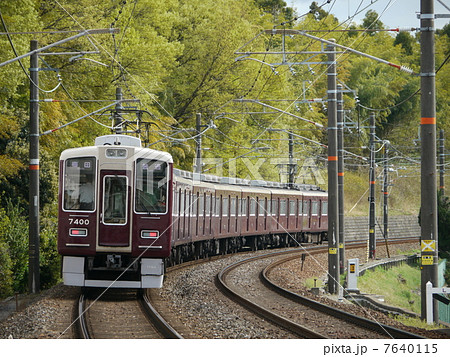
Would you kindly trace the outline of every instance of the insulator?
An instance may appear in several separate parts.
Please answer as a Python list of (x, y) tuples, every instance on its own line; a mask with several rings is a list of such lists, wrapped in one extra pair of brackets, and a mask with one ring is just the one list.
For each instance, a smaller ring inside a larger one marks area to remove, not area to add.
[(400, 66), (399, 70), (400, 68), (400, 72), (401, 71), (405, 72), (409, 74), (414, 74), (413, 70), (411, 68), (403, 66)]

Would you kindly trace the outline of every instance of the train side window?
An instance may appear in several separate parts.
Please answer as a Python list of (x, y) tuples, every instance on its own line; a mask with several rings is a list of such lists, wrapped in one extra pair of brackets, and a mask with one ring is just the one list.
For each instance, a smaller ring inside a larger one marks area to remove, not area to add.
[(243, 216), (247, 216), (248, 212), (248, 199), (246, 198), (242, 198), (242, 214)]
[(190, 192), (189, 195), (189, 200), (188, 209), (190, 213), (190, 216), (196, 216), (197, 211), (197, 202), (196, 197), (193, 192)]
[(284, 217), (287, 213), (287, 204), (286, 199), (281, 199), (280, 202), (280, 215), (284, 215)]
[(277, 216), (278, 214), (278, 199), (273, 199), (272, 202), (272, 215), (273, 215)]
[(295, 209), (296, 211), (296, 201), (292, 199), (290, 199), (289, 202), (289, 215), (291, 216), (295, 216), (296, 214)]
[(258, 201), (258, 212), (259, 216), (264, 216), (266, 211), (265, 202), (266, 201), (262, 198), (259, 198)]
[(317, 217), (318, 213), (318, 201), (312, 201), (311, 204), (311, 215), (316, 215)]
[(326, 201), (322, 201), (322, 215), (327, 215), (328, 213), (328, 202)]
[(95, 203), (96, 161), (95, 157), (87, 157), (85, 158), (78, 158), (68, 159), (65, 161), (64, 180), (63, 184), (64, 188), (63, 209), (70, 211), (74, 210), (87, 211), (95, 211)]
[(210, 216), (211, 212), (211, 194), (206, 194), (205, 201), (205, 214), (207, 217)]
[(236, 205), (237, 201), (236, 197), (232, 197), (231, 199), (230, 206), (230, 215), (231, 217), (235, 217), (237, 212)]
[(181, 189), (180, 190), (180, 216), (184, 216), (185, 212), (185, 191)]
[(198, 215), (203, 218), (205, 209), (204, 204), (205, 202), (204, 197), (204, 193), (200, 193), (198, 198), (199, 200), (198, 204), (199, 208)]
[(192, 216), (196, 217), (197, 216), (199, 215), (199, 197), (198, 193), (192, 193)]
[(249, 197), (250, 203), (249, 201), (250, 205), (250, 216), (255, 216), (256, 214), (256, 205), (257, 203), (255, 198), (253, 197)]
[(216, 210), (215, 214), (216, 216), (220, 216), (220, 211), (222, 203), (221, 202), (221, 198), (222, 196), (218, 197), (216, 197)]
[(229, 208), (229, 199), (228, 197), (224, 197), (222, 203), (222, 216), (228, 216)]
[(173, 195), (173, 199), (172, 214), (173, 216), (177, 216), (179, 211), (178, 205), (179, 201), (177, 192), (174, 192)]
[(298, 214), (299, 216), (302, 215), (303, 211), (302, 202), (303, 202), (300, 198), (298, 201)]
[(304, 201), (303, 204), (303, 214), (304, 216), (308, 216), (309, 214), (309, 201)]
[(238, 204), (237, 202), (238, 208), (238, 216), (242, 216), (242, 199), (240, 198), (238, 198)]

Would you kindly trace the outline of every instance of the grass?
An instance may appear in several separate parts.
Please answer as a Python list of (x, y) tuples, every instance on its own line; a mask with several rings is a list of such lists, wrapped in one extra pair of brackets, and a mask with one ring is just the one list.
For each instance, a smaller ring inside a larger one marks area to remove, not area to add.
[(358, 288), (361, 292), (384, 296), (385, 302), (388, 304), (412, 311), (417, 314), (421, 313), (421, 299), (420, 295), (421, 277), (419, 266), (411, 266), (404, 264), (401, 266), (392, 268), (388, 270), (379, 267), (372, 271), (367, 271), (363, 276), (358, 278)]
[(314, 287), (322, 287), (324, 286), (324, 282), (321, 279), (317, 278), (307, 278), (304, 284), (305, 284), (306, 288), (310, 289)]

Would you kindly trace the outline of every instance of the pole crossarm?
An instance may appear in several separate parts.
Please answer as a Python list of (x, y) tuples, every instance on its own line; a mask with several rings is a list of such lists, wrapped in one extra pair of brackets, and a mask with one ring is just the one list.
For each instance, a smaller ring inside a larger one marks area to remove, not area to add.
[(77, 122), (80, 120), (92, 115), (96, 114), (107, 109), (120, 103), (127, 102), (134, 102), (138, 100), (130, 99), (123, 99), (121, 100), (117, 100), (110, 104), (92, 112), (85, 115), (76, 119), (57, 128), (45, 131), (38, 136), (41, 136), (46, 135), (68, 126)]
[(237, 102), (248, 103), (255, 103), (271, 109), (287, 115), (307, 122), (314, 125), (319, 128), (323, 129), (324, 127), (322, 124), (309, 120), (283, 110), (259, 101), (260, 100), (244, 99), (234, 99), (233, 101)]
[[(29, 57), (35, 54), (38, 54), (46, 50), (72, 40), (85, 36), (96, 34), (100, 34), (107, 33), (111, 34), (119, 32), (119, 29), (113, 28), (108, 29), (95, 29), (85, 30), (75, 35), (65, 39), (56, 42), (38, 49), (34, 50), (22, 55), (4, 62), (0, 64), (0, 68), (6, 65), (17, 61), (24, 58)], [(67, 53), (72, 55), (74, 53)], [(66, 54), (66, 53), (59, 53), (62, 54)]]

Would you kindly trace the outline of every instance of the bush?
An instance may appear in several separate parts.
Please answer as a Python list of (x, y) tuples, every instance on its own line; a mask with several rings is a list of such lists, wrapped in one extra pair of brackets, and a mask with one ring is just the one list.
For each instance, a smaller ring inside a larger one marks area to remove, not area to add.
[(6, 245), (9, 255), (11, 263), (11, 267), (13, 282), (12, 286), (13, 291), (21, 293), (25, 292), (27, 287), (28, 261), (28, 223), (22, 210), (18, 205), (13, 205), (10, 200), (7, 203), (7, 209), (0, 212), (0, 219), (3, 223), (3, 226), (0, 232), (0, 241)]
[(9, 256), (9, 252), (8, 247), (6, 243), (0, 242), (0, 298), (4, 298), (10, 296), (14, 293), (13, 286), (13, 275), (11, 270), (12, 262)]
[(438, 195), (438, 230), (439, 248), (440, 256), (443, 258), (450, 258), (450, 201), (449, 197), (445, 196), (439, 190)]

